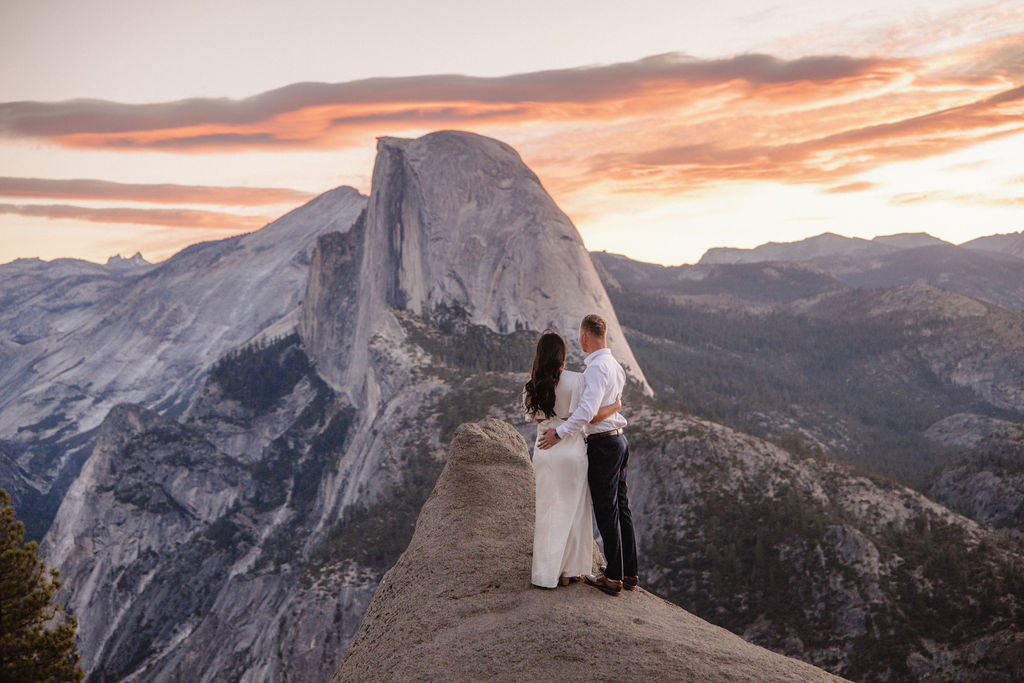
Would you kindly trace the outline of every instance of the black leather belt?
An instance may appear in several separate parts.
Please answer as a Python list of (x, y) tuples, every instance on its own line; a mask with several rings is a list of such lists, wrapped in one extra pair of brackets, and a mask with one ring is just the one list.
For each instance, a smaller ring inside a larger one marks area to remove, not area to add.
[(585, 442), (613, 437), (624, 433), (624, 428), (618, 428), (613, 430), (587, 435), (584, 439)]

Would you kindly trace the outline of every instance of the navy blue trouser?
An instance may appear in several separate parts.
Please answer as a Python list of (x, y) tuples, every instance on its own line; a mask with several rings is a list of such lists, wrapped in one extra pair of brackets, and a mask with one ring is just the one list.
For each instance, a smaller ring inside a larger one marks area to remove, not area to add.
[(633, 523), (627, 495), (626, 469), (629, 455), (628, 442), (624, 434), (587, 442), (588, 468), (588, 478), (597, 524), (602, 538), (607, 565), (605, 574), (608, 578), (621, 580), (623, 576), (638, 576), (637, 555)]

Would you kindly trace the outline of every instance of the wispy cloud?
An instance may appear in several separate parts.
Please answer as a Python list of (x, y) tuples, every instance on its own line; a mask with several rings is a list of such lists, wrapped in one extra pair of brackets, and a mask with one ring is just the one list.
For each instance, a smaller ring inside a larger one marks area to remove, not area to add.
[(859, 126), (849, 125), (837, 132), (816, 136), (814, 128), (829, 125), (825, 113), (817, 123), (809, 122), (801, 126), (801, 115), (791, 114), (792, 127), (787, 134), (777, 133), (774, 143), (764, 139), (775, 123), (766, 118), (759, 133), (736, 138), (656, 148), (642, 151), (597, 155), (592, 158), (589, 171), (594, 174), (611, 175), (649, 185), (688, 186), (726, 180), (767, 180), (792, 183), (811, 182), (821, 183), (849, 177), (891, 162), (914, 160), (946, 153), (977, 143), (1024, 132), (1024, 86), (1017, 86), (987, 97), (913, 116)]
[(837, 194), (857, 192), (868, 190), (877, 186), (877, 183), (864, 181), (859, 181), (831, 187), (824, 190), (826, 193), (833, 194)]
[(716, 60), (700, 60), (678, 54), (665, 54), (627, 63), (539, 72), (489, 78), (452, 75), (370, 79), (339, 84), (298, 83), (240, 100), (200, 98), (153, 104), (129, 104), (87, 99), (58, 102), (10, 102), (0, 104), (0, 136), (11, 138), (42, 138), (70, 147), (173, 150), (181, 152), (239, 148), (294, 148), (343, 144), (351, 134), (392, 124), (412, 124), (429, 127), (529, 120), (602, 119), (668, 105), (702, 87), (737, 82), (756, 88), (781, 84), (826, 82), (856, 77), (879, 70), (880, 60), (828, 55), (782, 60), (769, 55), (751, 54)]
[(123, 200), (164, 204), (209, 204), (243, 206), (255, 206), (303, 202), (312, 198), (313, 194), (286, 188), (199, 186), (195, 185), (122, 183), (95, 179), (56, 179), (0, 177), (0, 196), (27, 198), (86, 200)]
[(139, 209), (123, 207), (107, 208), (93, 208), (61, 204), (0, 204), (0, 214), (8, 214), (55, 219), (72, 219), (97, 223), (151, 225), (185, 228), (212, 229), (237, 231), (256, 230), (272, 220), (263, 216), (246, 216), (222, 212), (182, 209)]
[(944, 190), (934, 190), (934, 191), (915, 193), (902, 193), (894, 195), (889, 199), (889, 204), (896, 205), (916, 204), (928, 202), (940, 202), (953, 203), (974, 206), (999, 207), (1011, 207), (1024, 206), (1024, 197), (1015, 196), (1011, 197), (979, 193), (955, 192)]
[[(1013, 35), (982, 11), (963, 17), (985, 27), (974, 44), (943, 37), (952, 23), (923, 23), (918, 44), (944, 46), (919, 50), (899, 49), (909, 27), (876, 39), (874, 54), (831, 54), (785, 59), (768, 54), (747, 54), (707, 61), (680, 54), (657, 55), (632, 62), (484, 78), (460, 75), (379, 78), (343, 83), (297, 83), (243, 99), (203, 98), (144, 104), (89, 100), (0, 103), (0, 141), (59, 147), (61, 154), (153, 152), (184, 155), (257, 151), (280, 153), (369, 148), (375, 135), (417, 135), (441, 128), (465, 128), (502, 138), (516, 147), (554, 195), (576, 219), (632, 204), (636, 193), (655, 194), (652, 202), (685, 200), (736, 181), (820, 186), (795, 188), (842, 203), (841, 195), (871, 190), (875, 198), (892, 195), (892, 204), (921, 205), (933, 200), (965, 202), (969, 199), (925, 191), (911, 182), (887, 191), (887, 182), (867, 173), (894, 163), (928, 159), (1024, 133), (1024, 71), (1022, 11), (1012, 16)], [(22, 178), (0, 178), (0, 196), (58, 200), (115, 200), (186, 205), (254, 206), (303, 201), (306, 195), (286, 188), (209, 187)], [(10, 204), (0, 212), (156, 225), (254, 229), (265, 219), (188, 209), (160, 211)], [(994, 195), (986, 201), (1005, 204), (1016, 200)]]
[[(195, 154), (225, 151), (327, 149), (363, 146), (375, 135), (416, 134), (440, 128), (469, 128), (510, 138), (556, 187), (570, 192), (610, 178), (619, 192), (644, 191), (686, 192), (726, 180), (760, 180), (848, 187), (860, 173), (894, 161), (920, 159), (1024, 131), (1024, 70), (1019, 50), (1024, 34), (1015, 34), (925, 58), (822, 55), (786, 60), (762, 53), (706, 61), (679, 54), (657, 55), (633, 62), (487, 78), (453, 75), (369, 79), (345, 83), (298, 83), (240, 100), (203, 98), (148, 104), (128, 104), (96, 100), (53, 102), (12, 102), (0, 104), (0, 137), (37, 139), (64, 147), (113, 151), (151, 150)], [(229, 199), (240, 192), (236, 187), (210, 191), (210, 201), (267, 202), (276, 190), (265, 190), (266, 199)]]

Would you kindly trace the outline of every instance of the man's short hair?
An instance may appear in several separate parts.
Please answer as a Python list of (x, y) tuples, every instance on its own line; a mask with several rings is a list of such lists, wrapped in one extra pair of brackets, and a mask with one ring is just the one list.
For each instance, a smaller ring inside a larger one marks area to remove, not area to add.
[(594, 314), (589, 314), (583, 318), (580, 326), (582, 330), (586, 332), (590, 335), (598, 339), (605, 339), (607, 332), (607, 323), (600, 315)]

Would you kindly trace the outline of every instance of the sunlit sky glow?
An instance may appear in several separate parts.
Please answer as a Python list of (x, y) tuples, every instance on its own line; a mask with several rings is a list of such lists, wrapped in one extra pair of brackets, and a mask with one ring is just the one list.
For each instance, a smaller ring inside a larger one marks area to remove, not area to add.
[(696, 261), (707, 248), (799, 239), (828, 231), (859, 237), (922, 230), (957, 244), (981, 235), (1024, 230), (1024, 7), (1018, 2), (784, 2), (778, 3), (558, 2), (379, 2), (360, 8), (325, 0), (274, 4), (236, 1), (157, 3), (121, 0), (75, 3), (40, 0), (5, 4), (0, 40), (0, 264), (18, 257), (76, 257), (102, 262), (116, 252), (160, 261), (193, 242), (252, 231), (325, 190), (347, 183), (368, 193), (377, 135), (415, 137), (437, 129), (464, 129), (512, 143), (577, 226), (588, 246), (668, 265)]

